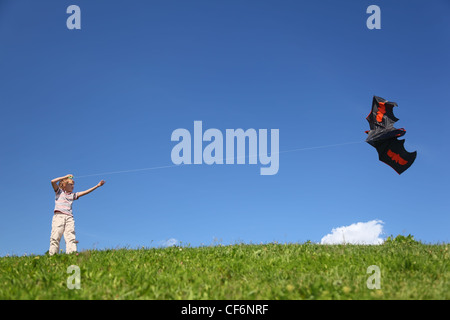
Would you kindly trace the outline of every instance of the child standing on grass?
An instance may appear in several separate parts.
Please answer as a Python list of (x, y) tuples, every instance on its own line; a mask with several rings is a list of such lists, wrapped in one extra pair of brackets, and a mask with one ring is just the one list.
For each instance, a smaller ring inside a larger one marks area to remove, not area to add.
[(72, 193), (74, 185), (73, 175), (69, 174), (63, 177), (56, 178), (51, 181), (52, 186), (55, 192), (55, 204), (50, 241), (49, 255), (53, 255), (59, 252), (60, 241), (63, 234), (66, 244), (66, 253), (76, 252), (77, 250), (75, 235), (75, 231), (74, 220), (72, 210), (72, 205), (73, 201), (78, 199), (83, 196), (104, 185), (105, 181), (101, 180), (97, 185), (85, 191), (74, 193)]

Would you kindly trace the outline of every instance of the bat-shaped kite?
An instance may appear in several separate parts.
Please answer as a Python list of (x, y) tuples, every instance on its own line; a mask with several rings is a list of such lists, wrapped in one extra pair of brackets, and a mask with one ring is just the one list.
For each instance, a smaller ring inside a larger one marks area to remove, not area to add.
[(399, 175), (410, 167), (414, 161), (417, 155), (416, 151), (411, 153), (405, 150), (404, 145), (405, 140), (398, 140), (397, 137), (403, 136), (406, 132), (404, 128), (397, 129), (392, 126), (399, 119), (394, 116), (392, 107), (397, 106), (397, 103), (388, 101), (378, 96), (373, 96), (372, 110), (366, 118), (370, 126), (370, 130), (365, 132), (368, 134), (366, 142), (375, 147), (379, 155), (379, 160), (391, 166)]

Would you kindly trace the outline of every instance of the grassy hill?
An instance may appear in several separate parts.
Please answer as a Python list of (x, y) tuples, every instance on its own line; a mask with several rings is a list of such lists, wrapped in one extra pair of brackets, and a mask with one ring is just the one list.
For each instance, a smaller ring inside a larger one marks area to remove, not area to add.
[[(352, 245), (286, 244), (271, 243), (258, 245), (238, 244), (226, 246), (181, 247), (104, 250), (92, 250), (69, 254), (14, 257), (0, 257), (0, 299), (213, 299), (266, 299), (270, 300), (281, 299), (450, 299), (449, 280), (449, 244), (423, 244), (412, 241), (390, 241), (386, 244), (373, 246)], [(376, 275), (367, 272), (368, 266), (376, 265), (380, 272), (380, 289), (369, 289), (366, 282), (375, 283), (369, 277)], [(67, 268), (72, 265), (79, 266), (80, 289), (68, 289), (68, 278), (76, 274)]]

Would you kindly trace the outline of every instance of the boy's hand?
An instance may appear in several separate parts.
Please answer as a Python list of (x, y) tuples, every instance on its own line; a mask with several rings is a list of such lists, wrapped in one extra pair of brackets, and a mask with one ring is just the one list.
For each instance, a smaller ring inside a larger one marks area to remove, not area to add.
[(69, 174), (64, 177), (65, 178), (69, 178), (73, 179), (73, 174)]
[(104, 185), (106, 183), (104, 182), (106, 181), (102, 180), (98, 183), (97, 187), (100, 187)]

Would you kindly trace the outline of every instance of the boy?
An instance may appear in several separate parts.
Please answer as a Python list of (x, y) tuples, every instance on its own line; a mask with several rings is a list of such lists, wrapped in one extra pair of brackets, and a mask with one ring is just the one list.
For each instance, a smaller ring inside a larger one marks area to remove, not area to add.
[(97, 185), (83, 192), (72, 193), (74, 185), (73, 175), (69, 174), (63, 177), (56, 178), (51, 181), (52, 186), (55, 192), (55, 204), (54, 215), (52, 221), (52, 229), (51, 233), (49, 254), (53, 255), (59, 252), (59, 246), (62, 235), (64, 234), (64, 238), (66, 243), (66, 253), (71, 253), (77, 251), (76, 241), (75, 237), (74, 220), (72, 210), (72, 205), (73, 201), (78, 199), (83, 196), (104, 185), (105, 181), (101, 180)]

